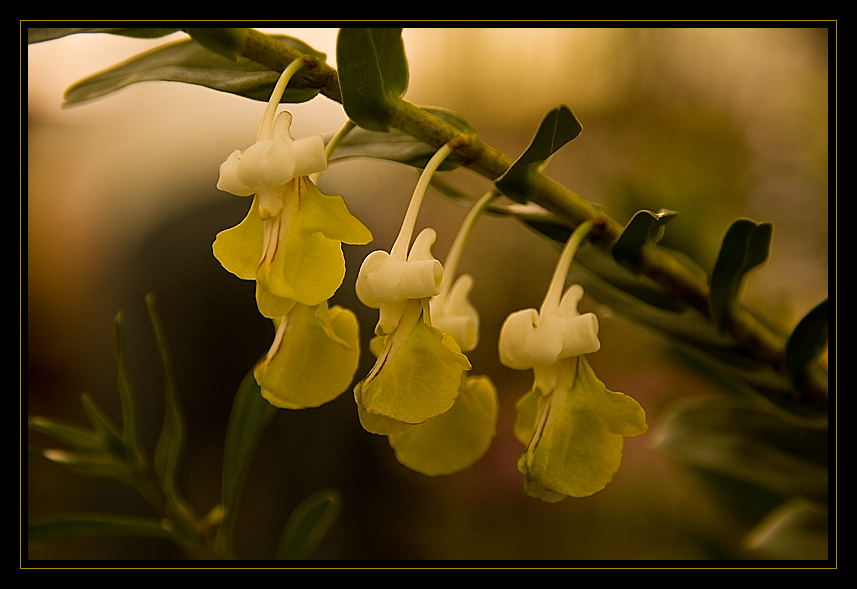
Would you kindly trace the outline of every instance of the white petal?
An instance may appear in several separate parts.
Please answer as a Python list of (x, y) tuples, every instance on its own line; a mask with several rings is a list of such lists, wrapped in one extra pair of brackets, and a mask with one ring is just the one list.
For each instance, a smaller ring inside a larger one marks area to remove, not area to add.
[(239, 169), (241, 162), (242, 152), (236, 149), (220, 167), (219, 178), (217, 184), (217, 188), (223, 191), (239, 196), (250, 196), (257, 191), (253, 188), (247, 186), (239, 180)]
[(600, 350), (600, 341), (598, 337), (599, 326), (597, 317), (591, 312), (571, 318), (558, 318), (564, 324), (564, 334), (562, 350), (558, 356), (562, 359), (592, 353)]
[(406, 261), (382, 251), (371, 252), (364, 261), (358, 276), (356, 287), (358, 298), (369, 307), (379, 308), (381, 304), (409, 299), (417, 299), (435, 296), (439, 293), (443, 270), (441, 264), (436, 260)]
[(294, 151), (295, 166), (293, 172), (294, 177), (299, 177), (322, 172), (326, 170), (328, 166), (324, 143), (321, 135), (316, 135), (297, 140), (292, 143), (292, 147)]
[(463, 352), (472, 351), (478, 343), (479, 327), (479, 313), (467, 298), (473, 286), (473, 278), (466, 274), (459, 277), (450, 288), (449, 292), (431, 300), (432, 325), (454, 337)]
[(541, 325), (538, 313), (535, 309), (525, 309), (510, 314), (505, 321), (501, 329), (498, 345), (501, 363), (510, 368), (522, 370), (532, 368), (537, 365), (554, 363), (562, 349), (563, 333), (556, 330), (556, 325), (549, 322), (545, 325)]

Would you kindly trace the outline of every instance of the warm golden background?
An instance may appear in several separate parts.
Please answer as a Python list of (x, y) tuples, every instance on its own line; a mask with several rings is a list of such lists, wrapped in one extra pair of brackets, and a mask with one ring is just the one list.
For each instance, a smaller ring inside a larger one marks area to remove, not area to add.
[[(252, 285), (227, 274), (210, 253), (214, 235), (242, 219), (250, 202), (216, 190), (219, 165), (231, 151), (252, 144), (264, 105), (202, 88), (158, 81), (136, 84), (92, 103), (61, 110), (62, 91), (77, 80), (162, 42), (103, 35), (78, 35), (27, 47), (27, 412), (86, 423), (79, 398), (85, 390), (119, 420), (112, 341), (112, 318), (121, 309), (126, 318), (134, 383), (140, 399), (145, 444), (152, 449), (161, 423), (161, 376), (143, 300), (148, 291), (156, 295), (174, 358), (178, 393), (188, 420), (189, 439), (182, 482), (186, 496), (201, 515), (218, 503), (223, 440), (231, 399), (241, 379), (270, 343), (273, 328), (256, 312)], [(744, 298), (789, 328), (828, 294), (828, 31), (823, 28), (406, 28), (403, 36), (412, 74), (406, 98), (420, 105), (445, 106), (463, 115), (486, 142), (515, 158), (526, 148), (542, 116), (557, 104), (568, 104), (583, 124), (583, 133), (555, 156), (546, 172), (624, 223), (639, 209), (680, 211), (668, 227), (664, 243), (688, 253), (710, 272), (724, 231), (737, 216), (775, 223), (772, 256), (766, 267), (752, 274)], [(488, 217), (477, 227), (459, 270), (475, 275), (473, 298), (483, 318), (481, 345), (470, 356), (476, 373), (491, 374), (499, 389), (501, 409), (497, 438), (487, 456), (469, 471), (433, 480), (399, 466), (385, 440), (361, 430), (350, 391), (321, 409), (278, 413), (256, 457), (239, 514), (239, 556), (269, 559), (287, 513), (301, 500), (322, 487), (334, 487), (344, 495), (344, 511), (316, 555), (326, 559), (690, 559), (745, 558), (740, 539), (752, 521), (729, 510), (690, 473), (653, 448), (664, 409), (677, 399), (718, 393), (716, 388), (681, 362), (667, 342), (622, 320), (588, 298), (582, 306), (600, 315), (602, 349), (589, 360), (607, 387), (634, 395), (648, 412), (650, 433), (627, 440), (623, 467), (609, 486), (596, 496), (549, 505), (525, 496), (515, 464), (522, 449), (511, 433), (515, 401), (531, 385), (531, 374), (505, 369), (495, 360), (498, 327), (509, 312), (541, 302), (557, 256), (556, 247), (510, 219)], [(417, 178), (413, 171), (396, 164), (356, 159), (333, 165), (320, 181), (322, 191), (341, 194), (376, 237), (368, 247), (345, 247), (350, 271), (335, 300), (358, 311), (367, 337), (377, 316), (354, 299), (353, 282), (362, 259), (372, 249), (389, 249)], [(89, 480), (30, 459), (26, 468), (28, 517), (83, 510), (148, 515), (147, 507), (133, 492), (111, 481)], [(166, 542), (108, 539), (58, 543), (28, 551), (32, 559), (172, 558), (179, 554)], [(467, 210), (437, 193), (429, 193), (417, 225), (437, 228), (436, 256), (442, 260)], [(320, 97), (292, 108), (294, 136), (334, 131), (345, 119), (340, 105)], [(325, 52), (334, 67), (336, 29), (282, 30)], [(448, 174), (450, 181), (479, 197), (490, 183), (466, 170)], [(366, 353), (359, 379), (371, 364)]]

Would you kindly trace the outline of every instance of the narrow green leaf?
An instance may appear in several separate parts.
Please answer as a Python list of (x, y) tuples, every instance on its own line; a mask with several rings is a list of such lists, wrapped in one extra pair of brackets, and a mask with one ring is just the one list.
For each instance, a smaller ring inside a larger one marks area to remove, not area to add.
[(44, 542), (72, 538), (114, 536), (154, 537), (171, 538), (171, 533), (157, 520), (146, 518), (140, 518), (102, 514), (67, 514), (36, 520), (28, 524), (28, 543)]
[[(185, 39), (164, 45), (140, 54), (113, 67), (75, 83), (65, 93), (65, 105), (79, 103), (103, 96), (136, 82), (153, 81), (167, 81), (194, 84), (264, 102), (268, 100), (280, 74), (246, 58), (233, 61), (207, 49), (191, 39)], [(294, 78), (289, 84), (281, 100), (282, 103), (295, 103), (308, 101), (319, 93), (319, 89), (301, 86)], [(311, 55), (324, 62), (326, 55), (313, 49), (301, 41), (284, 35), (271, 36), (305, 54)]]
[(541, 171), (547, 160), (559, 149), (580, 134), (582, 127), (570, 108), (564, 105), (560, 105), (548, 112), (541, 122), (537, 131), (530, 145), (512, 166), (494, 184), (508, 197), (522, 204), (528, 200), (526, 193), (530, 178)]
[(194, 40), (204, 47), (232, 61), (237, 61), (243, 54), (249, 34), (249, 28), (215, 28), (189, 28), (185, 30)]
[(640, 272), (643, 258), (643, 250), (647, 245), (657, 243), (663, 235), (665, 224), (677, 215), (677, 212), (661, 209), (657, 214), (644, 210), (637, 212), (625, 228), (612, 249), (612, 254), (618, 263), (636, 274)]
[(769, 256), (774, 225), (770, 223), (757, 223), (748, 219), (738, 219), (730, 226), (725, 236), (712, 273), (710, 288), (710, 307), (715, 324), (722, 330), (726, 327), (733, 307), (737, 302), (745, 274), (751, 270), (763, 264)]
[(748, 535), (745, 542), (748, 549), (765, 558), (800, 560), (827, 560), (829, 555), (829, 520), (828, 507), (801, 497), (796, 497), (787, 501), (765, 517)]
[[(387, 132), (371, 131), (357, 126), (348, 133), (330, 157), (330, 162), (356, 157), (366, 157), (402, 163), (419, 169), (423, 169), (437, 149), (409, 134), (394, 128)], [(425, 110), (457, 128), (463, 133), (475, 135), (476, 131), (464, 118), (450, 110), (433, 107), (424, 107)], [(456, 168), (460, 165), (448, 158), (439, 166), (438, 171), (448, 171)]]
[(28, 428), (51, 436), (56, 440), (78, 451), (92, 453), (99, 453), (105, 451), (102, 442), (95, 433), (75, 425), (64, 423), (44, 417), (29, 417), (28, 422)]
[(787, 342), (785, 358), (785, 368), (788, 375), (799, 385), (803, 383), (811, 366), (818, 360), (819, 356), (827, 344), (829, 332), (828, 299), (825, 299), (805, 316), (794, 329)]
[(337, 40), (337, 64), (344, 111), (357, 125), (371, 131), (386, 132), (391, 126), (395, 110), (395, 104), (407, 89), (409, 72), (400, 28), (345, 28), (340, 30)]
[(34, 455), (66, 468), (80, 475), (112, 478), (128, 482), (128, 472), (120, 458), (102, 453), (92, 454), (55, 449), (34, 450)]
[(93, 399), (85, 393), (81, 395), (83, 407), (105, 449), (111, 454), (120, 458), (125, 456), (125, 448), (120, 431), (95, 403)]
[(241, 486), (256, 448), (265, 428), (277, 410), (262, 397), (261, 390), (251, 370), (245, 377), (239, 387), (235, 397), (227, 428), (223, 468), (222, 492), (223, 520), (219, 542), (223, 553), (227, 554), (231, 553), (231, 538), (233, 517)]
[(160, 435), (156, 447), (154, 457), (154, 466), (155, 472), (166, 494), (172, 496), (177, 495), (177, 478), (178, 470), (184, 445), (184, 418), (175, 396), (170, 357), (167, 347), (162, 325), (156, 309), (152, 294), (146, 296), (146, 301), (160, 356), (164, 379), (164, 419)]
[(140, 462), (141, 456), (137, 428), (137, 412), (135, 395), (132, 389), (127, 372), (126, 353), (126, 344), (123, 320), (121, 314), (117, 314), (114, 321), (115, 350), (118, 380), (118, 389), (122, 411), (122, 437), (125, 448), (125, 457), (131, 465)]
[(281, 560), (296, 560), (305, 559), (309, 557), (334, 523), (340, 511), (342, 501), (341, 496), (336, 490), (326, 489), (316, 493), (303, 501), (292, 511), (285, 525), (278, 549), (277, 558)]
[(105, 33), (136, 38), (142, 38), (146, 39), (157, 38), (171, 34), (179, 30), (178, 28), (28, 28), (28, 44), (48, 41), (79, 33)]

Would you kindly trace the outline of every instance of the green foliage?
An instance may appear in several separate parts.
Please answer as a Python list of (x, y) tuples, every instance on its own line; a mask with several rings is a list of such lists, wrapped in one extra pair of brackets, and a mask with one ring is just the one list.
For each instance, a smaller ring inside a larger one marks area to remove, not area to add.
[[(115, 349), (118, 380), (117, 386), (122, 408), (122, 428), (117, 428), (88, 396), (83, 395), (83, 404), (92, 426), (92, 430), (42, 417), (29, 418), (29, 428), (50, 436), (71, 449), (30, 450), (32, 455), (41, 457), (83, 475), (114, 478), (134, 488), (159, 512), (159, 516), (151, 518), (132, 518), (110, 514), (66, 514), (30, 522), (28, 535), (30, 542), (81, 536), (125, 535), (169, 538), (182, 545), (199, 543), (194, 525), (188, 523), (188, 513), (181, 498), (176, 494), (175, 473), (181, 446), (181, 419), (169, 386), (166, 397), (166, 420), (159, 444), (158, 473), (154, 475), (138, 440), (135, 396), (127, 374), (125, 332), (121, 315), (117, 315), (114, 325)], [(150, 299), (150, 314), (156, 330), (159, 344), (163, 344), (162, 334)], [(161, 347), (161, 357), (166, 362), (167, 352)]]
[(243, 55), (250, 29), (246, 28), (189, 28), (185, 30), (191, 37), (194, 40), (204, 47), (232, 61), (236, 61)]
[(572, 111), (566, 105), (561, 105), (548, 112), (541, 122), (531, 143), (522, 155), (515, 162), (504, 175), (495, 182), (498, 189), (505, 195), (515, 201), (522, 203), (528, 201), (527, 194), (530, 176), (541, 172), (550, 157), (564, 145), (575, 138), (580, 134), (582, 127)]
[(638, 211), (628, 224), (612, 248), (613, 257), (623, 266), (636, 274), (641, 271), (643, 256), (643, 249), (649, 245), (657, 243), (663, 235), (666, 223), (678, 213), (661, 209), (657, 214), (649, 211)]
[[(747, 547), (765, 552), (770, 558), (828, 559), (827, 517), (829, 428), (803, 425), (741, 397), (724, 397), (716, 400), (683, 404), (670, 411), (659, 435), (658, 448), (692, 467), (722, 478), (743, 483), (747, 487), (718, 485), (734, 510), (750, 519), (751, 529), (747, 538)], [(749, 501), (764, 495), (748, 491), (749, 487), (764, 490), (771, 499), (750, 506)]]
[[(437, 150), (427, 143), (403, 131), (393, 128), (386, 132), (371, 131), (361, 127), (357, 127), (348, 132), (329, 159), (330, 162), (356, 157), (365, 157), (405, 164), (422, 170)], [(463, 133), (476, 136), (476, 130), (459, 114), (447, 109), (432, 107), (423, 107), (427, 112), (448, 123)], [(458, 168), (459, 164), (448, 158), (438, 166), (438, 171), (448, 171)]]
[[(209, 50), (193, 40), (188, 39), (166, 44), (140, 54), (113, 67), (75, 83), (65, 93), (65, 105), (81, 103), (103, 96), (134, 83), (148, 81), (165, 81), (189, 83), (259, 101), (267, 101), (279, 77), (278, 73), (246, 58), (234, 60)], [(286, 89), (281, 102), (296, 103), (308, 101), (319, 93), (319, 89), (303, 86), (294, 78)], [(273, 37), (305, 54), (311, 55), (324, 62), (326, 55), (313, 49), (301, 41), (288, 36), (274, 35)], [(215, 42), (207, 38), (206, 42)]]
[(340, 494), (334, 490), (326, 489), (316, 493), (303, 501), (293, 510), (284, 527), (277, 554), (278, 560), (295, 560), (306, 559), (313, 551), (326, 534), (336, 519), (341, 508), (342, 500)]
[(745, 274), (766, 262), (770, 254), (770, 249), (774, 226), (770, 223), (757, 223), (748, 219), (738, 219), (727, 230), (711, 276), (710, 295), (710, 304), (712, 316), (719, 329), (724, 330), (729, 320), (734, 306), (737, 302)]
[(101, 514), (66, 514), (42, 519), (36, 522), (32, 522), (28, 527), (28, 543), (36, 543), (87, 537), (153, 537), (171, 539), (172, 534), (159, 520), (148, 518), (139, 518)]
[(408, 84), (408, 67), (400, 28), (381, 29), (361, 28), (345, 28), (340, 30), (337, 40), (337, 61), (343, 106), (347, 116), (359, 126), (371, 131), (384, 132), (389, 130), (393, 122), (396, 101), (404, 94)]
[(222, 489), (222, 497), (223, 521), (217, 542), (222, 553), (231, 557), (233, 549), (231, 539), (233, 529), (234, 517), (240, 490), (259, 440), (266, 426), (276, 412), (275, 408), (262, 397), (260, 388), (255, 379), (251, 370), (242, 381), (238, 389), (234, 400), (227, 431), (223, 464)]
[(805, 316), (798, 324), (790, 336), (786, 346), (785, 365), (786, 372), (800, 387), (807, 378), (812, 366), (818, 359), (828, 341), (829, 324), (828, 313), (828, 299), (825, 299)]
[(41, 432), (68, 446), (69, 450), (50, 449), (46, 450), (31, 450), (31, 454), (41, 457), (80, 473), (115, 478), (134, 486), (145, 466), (143, 456), (139, 447), (136, 432), (136, 411), (134, 395), (127, 377), (125, 357), (125, 339), (121, 316), (117, 315), (114, 325), (115, 345), (118, 379), (118, 387), (122, 410), (123, 424), (118, 429), (87, 395), (82, 396), (83, 405), (92, 425), (92, 430), (44, 417), (30, 417), (27, 422), (30, 429)]
[[(238, 388), (227, 433), (223, 472), (223, 503), (202, 519), (197, 518), (179, 493), (177, 481), (184, 442), (183, 416), (174, 393), (169, 356), (162, 327), (151, 294), (146, 300), (155, 334), (165, 379), (165, 415), (155, 454), (153, 470), (137, 439), (137, 413), (133, 390), (127, 374), (125, 347), (125, 332), (121, 315), (117, 315), (114, 330), (119, 392), (123, 421), (121, 428), (117, 427), (87, 395), (82, 396), (83, 406), (90, 420), (92, 429), (36, 415), (28, 419), (29, 428), (53, 438), (68, 449), (29, 449), (30, 456), (47, 460), (82, 475), (113, 478), (137, 490), (156, 512), (152, 517), (131, 517), (106, 513), (60, 514), (28, 522), (28, 541), (34, 543), (71, 538), (117, 536), (155, 537), (172, 540), (194, 558), (232, 558), (231, 535), (240, 488), (261, 435), (276, 409), (264, 400), (251, 371)], [(287, 558), (306, 558), (335, 521), (341, 502), (336, 491), (326, 490), (312, 497), (298, 507), (289, 520), (283, 551)], [(213, 544), (199, 531), (213, 524), (220, 524), (218, 538)]]
[(148, 39), (153, 38), (157, 38), (171, 34), (181, 29), (175, 28), (28, 28), (28, 44), (48, 41), (61, 38), (69, 35), (81, 33), (106, 33), (134, 38)]

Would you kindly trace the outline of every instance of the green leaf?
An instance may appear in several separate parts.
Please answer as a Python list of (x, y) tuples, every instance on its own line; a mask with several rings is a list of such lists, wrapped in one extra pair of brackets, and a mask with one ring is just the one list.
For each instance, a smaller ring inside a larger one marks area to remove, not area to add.
[(154, 455), (154, 466), (155, 472), (166, 494), (170, 496), (177, 496), (177, 475), (184, 444), (184, 418), (175, 396), (172, 374), (170, 357), (168, 352), (161, 322), (156, 310), (152, 295), (147, 295), (146, 301), (151, 321), (155, 334), (164, 375), (164, 420)]
[(829, 332), (828, 299), (825, 299), (805, 316), (798, 324), (790, 336), (786, 345), (785, 366), (787, 374), (799, 385), (803, 383), (812, 364), (818, 360), (819, 356), (827, 344)]
[(121, 314), (117, 314), (114, 321), (115, 350), (118, 379), (118, 390), (121, 404), (123, 421), (122, 434), (125, 450), (125, 457), (129, 464), (140, 463), (142, 457), (137, 430), (137, 412), (135, 395), (131, 387), (127, 372), (126, 357), (126, 345), (123, 320)]
[(388, 131), (392, 123), (395, 111), (395, 104), (404, 93), (408, 84), (408, 66), (401, 34), (401, 28), (345, 28), (340, 30), (337, 40), (337, 64), (344, 109), (349, 118), (359, 126), (371, 131), (384, 132)]
[(221, 534), (219, 538), (222, 552), (228, 554), (231, 550), (232, 521), (240, 489), (257, 445), (265, 428), (277, 409), (262, 397), (261, 390), (251, 370), (244, 378), (237, 391), (227, 428), (223, 469), (222, 492), (222, 504), (224, 512)]
[(294, 560), (305, 559), (313, 552), (335, 521), (341, 508), (341, 496), (336, 490), (327, 489), (318, 492), (303, 501), (292, 511), (285, 525), (278, 549), (277, 558), (281, 560)]
[[(387, 132), (371, 131), (357, 126), (346, 135), (330, 157), (330, 162), (356, 157), (366, 157), (402, 163), (420, 169), (424, 168), (437, 149), (407, 133), (394, 128)], [(433, 107), (423, 107), (429, 112), (467, 134), (475, 135), (476, 131), (464, 118), (450, 110)], [(438, 171), (448, 171), (456, 168), (460, 165), (448, 158), (438, 167)]]
[(748, 535), (745, 542), (747, 548), (764, 558), (803, 560), (827, 560), (829, 553), (828, 549), (829, 539), (829, 520), (828, 507), (801, 497), (797, 497), (787, 501), (765, 517)]
[(644, 210), (637, 212), (625, 228), (612, 248), (613, 257), (623, 266), (636, 274), (640, 272), (643, 258), (643, 250), (647, 245), (657, 243), (663, 235), (665, 224), (675, 216), (677, 212), (661, 209), (657, 214)]
[(64, 423), (43, 417), (29, 417), (28, 422), (28, 428), (49, 435), (58, 441), (78, 451), (92, 453), (100, 453), (104, 451), (103, 443), (95, 433), (75, 425)]
[(178, 28), (28, 28), (28, 44), (48, 41), (79, 33), (105, 33), (135, 38), (141, 38), (146, 39), (157, 38), (171, 34), (179, 30)]
[[(186, 39), (163, 45), (138, 55), (115, 66), (76, 83), (67, 90), (65, 96), (66, 105), (79, 103), (103, 96), (136, 82), (153, 81), (167, 81), (194, 84), (267, 103), (280, 74), (244, 57), (233, 61), (206, 49), (191, 39)], [(313, 98), (319, 93), (319, 89), (302, 86), (293, 78), (284, 93), (281, 103), (304, 102)], [(301, 41), (282, 35), (271, 36), (305, 54), (311, 55), (325, 61), (326, 55), (316, 51)]]
[(527, 188), (531, 177), (541, 171), (549, 157), (564, 145), (575, 138), (580, 134), (582, 127), (570, 108), (564, 105), (560, 105), (548, 112), (541, 122), (537, 131), (530, 145), (512, 166), (495, 183), (498, 189), (510, 198), (518, 202), (523, 203), (527, 201)]
[(125, 446), (120, 431), (87, 394), (83, 393), (81, 398), (84, 409), (92, 424), (95, 429), (96, 434), (101, 441), (104, 449), (109, 453), (119, 458), (124, 458), (125, 454)]
[(724, 330), (729, 320), (733, 307), (737, 302), (739, 293), (746, 273), (764, 263), (770, 255), (773, 227), (771, 223), (757, 223), (748, 219), (738, 219), (730, 226), (725, 236), (712, 273), (710, 289), (710, 305), (713, 319), (718, 328)]
[(66, 468), (80, 475), (114, 478), (128, 483), (128, 470), (119, 458), (104, 453), (90, 454), (55, 449), (33, 450), (34, 455)]
[(249, 28), (189, 28), (185, 30), (194, 40), (204, 47), (232, 61), (237, 61), (243, 54), (249, 34)]
[(36, 520), (28, 524), (28, 543), (52, 541), (70, 538), (112, 536), (126, 536), (171, 538), (171, 533), (161, 525), (159, 521), (154, 519), (119, 516), (104, 514), (68, 514)]
[(671, 454), (693, 466), (766, 489), (783, 497), (799, 495), (826, 503), (828, 495), (828, 459), (829, 431), (827, 427), (808, 427), (761, 408), (757, 403), (737, 397), (724, 397), (711, 401), (686, 403), (669, 411), (661, 429), (658, 448)]

